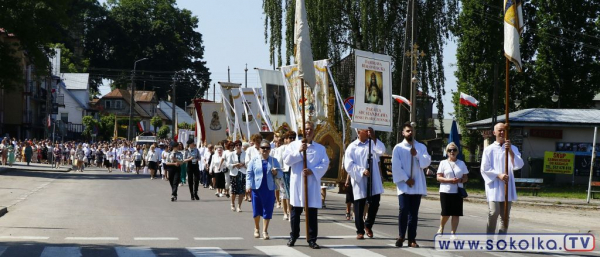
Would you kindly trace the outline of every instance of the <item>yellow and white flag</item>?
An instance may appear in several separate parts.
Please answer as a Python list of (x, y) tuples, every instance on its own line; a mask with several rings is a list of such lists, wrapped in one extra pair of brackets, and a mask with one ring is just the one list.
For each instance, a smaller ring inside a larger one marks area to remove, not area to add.
[(316, 81), (313, 64), (313, 60), (310, 37), (309, 31), (309, 27), (307, 19), (307, 12), (306, 12), (304, 0), (296, 0), (295, 19), (295, 31), (294, 35), (295, 51), (295, 60), (298, 67), (298, 77), (304, 79), (305, 82), (309, 87), (314, 88)]
[(514, 63), (518, 71), (521, 72), (522, 68), (519, 43), (520, 35), (523, 29), (522, 0), (504, 0), (504, 49), (505, 55), (510, 61)]

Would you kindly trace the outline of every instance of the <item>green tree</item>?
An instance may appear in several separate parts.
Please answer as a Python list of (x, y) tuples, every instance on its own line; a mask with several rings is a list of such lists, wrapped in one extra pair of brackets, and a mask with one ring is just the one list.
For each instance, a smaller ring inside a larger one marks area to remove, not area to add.
[[(408, 96), (408, 82), (410, 78), (410, 71), (402, 72), (404, 54), (412, 45), (405, 33), (407, 22), (415, 21), (416, 35), (415, 41), (426, 54), (419, 64), (419, 90), (433, 95), (437, 102), (438, 118), (442, 118), (443, 110), (442, 97), (445, 93), (444, 88), (443, 49), (446, 40), (449, 35), (449, 28), (455, 23), (458, 12), (458, 0), (415, 1), (415, 15), (414, 20), (407, 16), (407, 1), (397, 0), (347, 0), (339, 1), (317, 0), (307, 0), (306, 5), (314, 60), (329, 59), (338, 64), (346, 54), (353, 49), (357, 49), (390, 55), (393, 62), (393, 93)], [(290, 64), (294, 49), (294, 30), (295, 0), (263, 0), (263, 9), (265, 13), (265, 37), (270, 46), (271, 56), (275, 55), (277, 60), (284, 59), (283, 63)], [(333, 73), (337, 82), (346, 81), (348, 74), (334, 69)], [(381, 133), (382, 140), (392, 143), (396, 142), (396, 133)], [(343, 96), (349, 95), (351, 86), (342, 85), (340, 89)], [(285, 43), (286, 57), (282, 58), (280, 48)], [(396, 121), (399, 105), (395, 105), (394, 119)], [(286, 39), (284, 43), (278, 39), (282, 37)], [(284, 21), (286, 26), (280, 26)]]
[(4, 1), (0, 2), (0, 25), (6, 32), (14, 35), (18, 42), (12, 43), (5, 41), (0, 42), (0, 88), (10, 89), (17, 83), (23, 82), (23, 74), (20, 60), (11, 57), (17, 50), (26, 52), (26, 56), (35, 66), (36, 75), (40, 76), (44, 76), (48, 75), (49, 67), (49, 61), (47, 57), (53, 53), (47, 45), (62, 38), (61, 31), (68, 23), (68, 17), (66, 11), (73, 0), (20, 0), (18, 1)]
[[(198, 18), (192, 15), (191, 11), (177, 8), (175, 0), (152, 0), (148, 1), (138, 0), (109, 0), (105, 6), (107, 12), (106, 16), (90, 29), (86, 34), (85, 46), (92, 66), (100, 68), (94, 71), (98, 72), (100, 77), (114, 80), (113, 85), (118, 88), (124, 88), (128, 86), (131, 80), (131, 72), (136, 60), (149, 57), (148, 61), (137, 63), (136, 89), (141, 89), (144, 83), (146, 88), (154, 88), (158, 95), (167, 95), (174, 81), (177, 85), (177, 105), (182, 106), (196, 95), (202, 95), (210, 83), (209, 71), (204, 60), (204, 48), (201, 33), (196, 31), (198, 27)], [(173, 73), (156, 72), (152, 71), (173, 71)]]
[(115, 117), (112, 113), (107, 115), (101, 116), (100, 120), (99, 133), (103, 138), (104, 140), (108, 140), (112, 139), (114, 135)]
[(152, 117), (151, 121), (150, 121), (152, 126), (154, 127), (154, 132), (156, 135), (158, 128), (158, 127), (162, 125), (162, 120), (158, 115), (154, 115), (156, 116)]
[(99, 125), (97, 120), (95, 119), (91, 116), (85, 116), (84, 118), (83, 116), (82, 122), (84, 126), (84, 131), (83, 129), (82, 135), (87, 138), (89, 138), (91, 137), (95, 127), (96, 127)]
[(164, 139), (167, 138), (171, 130), (169, 125), (163, 125), (159, 130), (157, 135), (160, 139)]

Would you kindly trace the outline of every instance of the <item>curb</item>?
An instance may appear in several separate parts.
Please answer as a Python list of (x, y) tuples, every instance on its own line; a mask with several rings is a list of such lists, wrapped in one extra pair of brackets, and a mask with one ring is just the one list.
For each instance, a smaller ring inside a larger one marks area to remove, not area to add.
[(7, 207), (1, 206), (0, 209), (0, 217), (4, 216), (7, 212), (8, 212)]

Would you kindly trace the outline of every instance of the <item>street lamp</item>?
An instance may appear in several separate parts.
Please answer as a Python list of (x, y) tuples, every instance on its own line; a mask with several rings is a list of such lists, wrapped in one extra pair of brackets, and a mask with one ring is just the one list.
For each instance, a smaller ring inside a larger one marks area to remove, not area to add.
[(555, 91), (551, 97), (551, 99), (554, 103), (558, 102), (559, 98), (559, 97), (556, 93)]
[(136, 69), (137, 63), (143, 61), (148, 60), (148, 58), (143, 58), (134, 62), (134, 68), (132, 72), (131, 81), (131, 87), (130, 108), (129, 118), (128, 135), (128, 140), (131, 141), (133, 136), (133, 109), (134, 103), (135, 105), (134, 99), (135, 89), (134, 80)]

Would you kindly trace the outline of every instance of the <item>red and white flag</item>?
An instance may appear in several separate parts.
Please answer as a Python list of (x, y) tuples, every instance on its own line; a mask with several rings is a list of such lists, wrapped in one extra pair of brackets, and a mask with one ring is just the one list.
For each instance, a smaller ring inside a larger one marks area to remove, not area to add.
[(473, 97), (469, 95), (465, 94), (461, 92), (460, 95), (460, 104), (467, 106), (472, 106), (477, 107), (479, 102)]
[(402, 96), (398, 95), (392, 95), (392, 98), (397, 101), (397, 102), (401, 104), (404, 103), (410, 106), (413, 104), (409, 101), (409, 100)]
[(51, 126), (51, 119), (50, 115), (48, 115), (47, 120), (47, 127), (50, 128)]
[(137, 123), (138, 127), (138, 130), (139, 128), (140, 132), (144, 132), (145, 131), (143, 122), (141, 121)]

